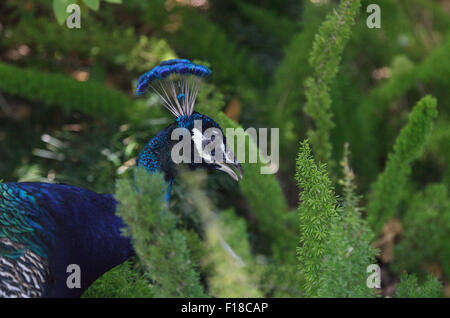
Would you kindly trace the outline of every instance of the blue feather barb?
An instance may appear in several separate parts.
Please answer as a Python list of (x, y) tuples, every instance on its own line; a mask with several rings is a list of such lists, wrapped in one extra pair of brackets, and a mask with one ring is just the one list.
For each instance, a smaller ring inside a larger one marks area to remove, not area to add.
[(194, 64), (190, 61), (186, 59), (173, 59), (161, 62), (160, 64), (144, 74), (139, 78), (137, 88), (136, 95), (141, 95), (146, 92), (153, 81), (167, 78), (169, 76), (174, 74), (183, 75), (192, 75), (202, 77), (204, 78), (209, 76), (213, 73), (209, 68), (203, 65)]
[(143, 95), (150, 87), (158, 94), (166, 108), (177, 117), (191, 115), (193, 111), (201, 80), (210, 76), (212, 72), (207, 66), (196, 64), (186, 59), (171, 59), (160, 63), (160, 64), (144, 74), (139, 78), (136, 93), (138, 95)]

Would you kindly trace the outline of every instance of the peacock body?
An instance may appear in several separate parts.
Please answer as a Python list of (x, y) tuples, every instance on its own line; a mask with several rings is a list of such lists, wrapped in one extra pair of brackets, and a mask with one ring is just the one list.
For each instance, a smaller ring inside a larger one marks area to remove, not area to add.
[[(112, 194), (99, 194), (89, 190), (69, 185), (25, 182), (23, 183), (0, 183), (0, 297), (79, 297), (87, 287), (108, 270), (122, 263), (134, 254), (130, 239), (121, 235), (121, 229), (125, 226), (123, 222), (115, 213), (118, 203)], [(163, 62), (139, 78), (137, 94), (141, 95), (151, 87), (160, 96), (166, 108), (176, 117), (175, 122), (164, 129), (151, 139), (139, 155), (136, 165), (144, 167), (150, 174), (158, 171), (163, 172), (169, 184), (167, 200), (169, 200), (172, 183), (176, 176), (177, 166), (172, 159), (171, 150), (176, 142), (171, 137), (172, 131), (177, 128), (186, 129), (192, 136), (192, 153), (213, 141), (202, 135), (194, 137), (194, 121), (201, 121), (204, 128), (214, 127), (221, 130), (218, 124), (211, 118), (194, 111), (194, 105), (201, 79), (210, 75), (211, 71), (207, 67), (195, 64), (185, 59), (177, 59)], [(242, 176), (241, 168), (230, 151), (226, 149), (226, 142), (224, 138), (222, 148), (224, 152), (224, 161), (215, 161), (203, 156), (201, 162), (186, 163), (190, 169), (205, 168), (223, 170), (238, 181), (237, 173), (231, 168), (237, 169)], [(77, 264), (81, 270), (81, 288), (69, 288), (67, 283), (68, 267), (72, 264)]]
[(115, 216), (116, 202), (112, 195), (97, 193), (77, 187), (59, 184), (33, 183), (2, 183), (0, 187), (0, 295), (4, 297), (79, 297), (84, 289), (69, 289), (66, 284), (68, 264), (78, 264), (82, 270), (81, 285), (88, 287), (100, 275), (116, 265), (121, 263), (132, 255), (133, 251), (129, 238), (121, 236), (120, 230), (124, 225), (121, 219)]

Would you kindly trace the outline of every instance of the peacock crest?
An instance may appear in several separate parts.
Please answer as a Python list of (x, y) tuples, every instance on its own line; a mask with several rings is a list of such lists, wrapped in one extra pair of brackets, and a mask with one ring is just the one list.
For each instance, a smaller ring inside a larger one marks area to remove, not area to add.
[(186, 59), (172, 59), (163, 62), (141, 76), (138, 81), (137, 91), (137, 95), (142, 95), (150, 88), (159, 96), (162, 101), (164, 106), (176, 117), (193, 115), (195, 102), (201, 85), (202, 79), (209, 77), (212, 73), (208, 67), (196, 64)]

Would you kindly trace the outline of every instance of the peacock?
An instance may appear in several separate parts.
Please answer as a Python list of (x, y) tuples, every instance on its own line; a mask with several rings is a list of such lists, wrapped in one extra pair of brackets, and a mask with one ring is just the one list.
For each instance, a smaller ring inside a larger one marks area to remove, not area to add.
[[(0, 297), (78, 297), (98, 278), (106, 272), (134, 255), (134, 251), (130, 238), (121, 235), (121, 229), (126, 225), (115, 213), (118, 203), (112, 194), (101, 194), (85, 189), (64, 184), (24, 182), (18, 183), (0, 183)], [(219, 147), (222, 151), (221, 158), (202, 151), (213, 142), (213, 135), (209, 136), (201, 132), (209, 128), (223, 130), (213, 119), (194, 110), (195, 101), (203, 79), (211, 75), (211, 71), (208, 67), (194, 63), (186, 59), (173, 59), (164, 62), (142, 75), (138, 80), (137, 95), (141, 95), (151, 89), (159, 96), (163, 104), (175, 117), (175, 121), (152, 138), (143, 149), (136, 160), (137, 166), (145, 168), (148, 173), (162, 172), (168, 185), (166, 200), (170, 200), (172, 185), (180, 165), (186, 166), (190, 169), (204, 168), (224, 171), (235, 180), (242, 178), (242, 168), (228, 148), (224, 136)], [(170, 137), (176, 128), (182, 128), (190, 137), (191, 156), (195, 153), (200, 156), (200, 160), (176, 162), (172, 159), (171, 152), (177, 141)], [(69, 288), (67, 284), (68, 273), (67, 269), (70, 264), (77, 264), (81, 270), (81, 288)], [(195, 125), (201, 123), (202, 131)]]

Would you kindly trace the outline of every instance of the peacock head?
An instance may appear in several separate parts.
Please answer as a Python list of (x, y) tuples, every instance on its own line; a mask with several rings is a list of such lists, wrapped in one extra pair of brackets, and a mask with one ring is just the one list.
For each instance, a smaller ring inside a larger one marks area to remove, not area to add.
[(163, 104), (175, 117), (175, 121), (152, 138), (138, 157), (137, 164), (146, 168), (149, 172), (158, 171), (163, 171), (168, 181), (176, 176), (178, 165), (184, 165), (193, 170), (200, 168), (213, 169), (223, 171), (237, 181), (243, 174), (241, 166), (227, 145), (225, 136), (221, 127), (212, 118), (194, 111), (195, 102), (202, 80), (211, 75), (211, 70), (205, 66), (195, 64), (185, 59), (174, 59), (163, 62), (141, 76), (138, 82), (137, 95), (141, 95), (150, 89), (157, 93)]

